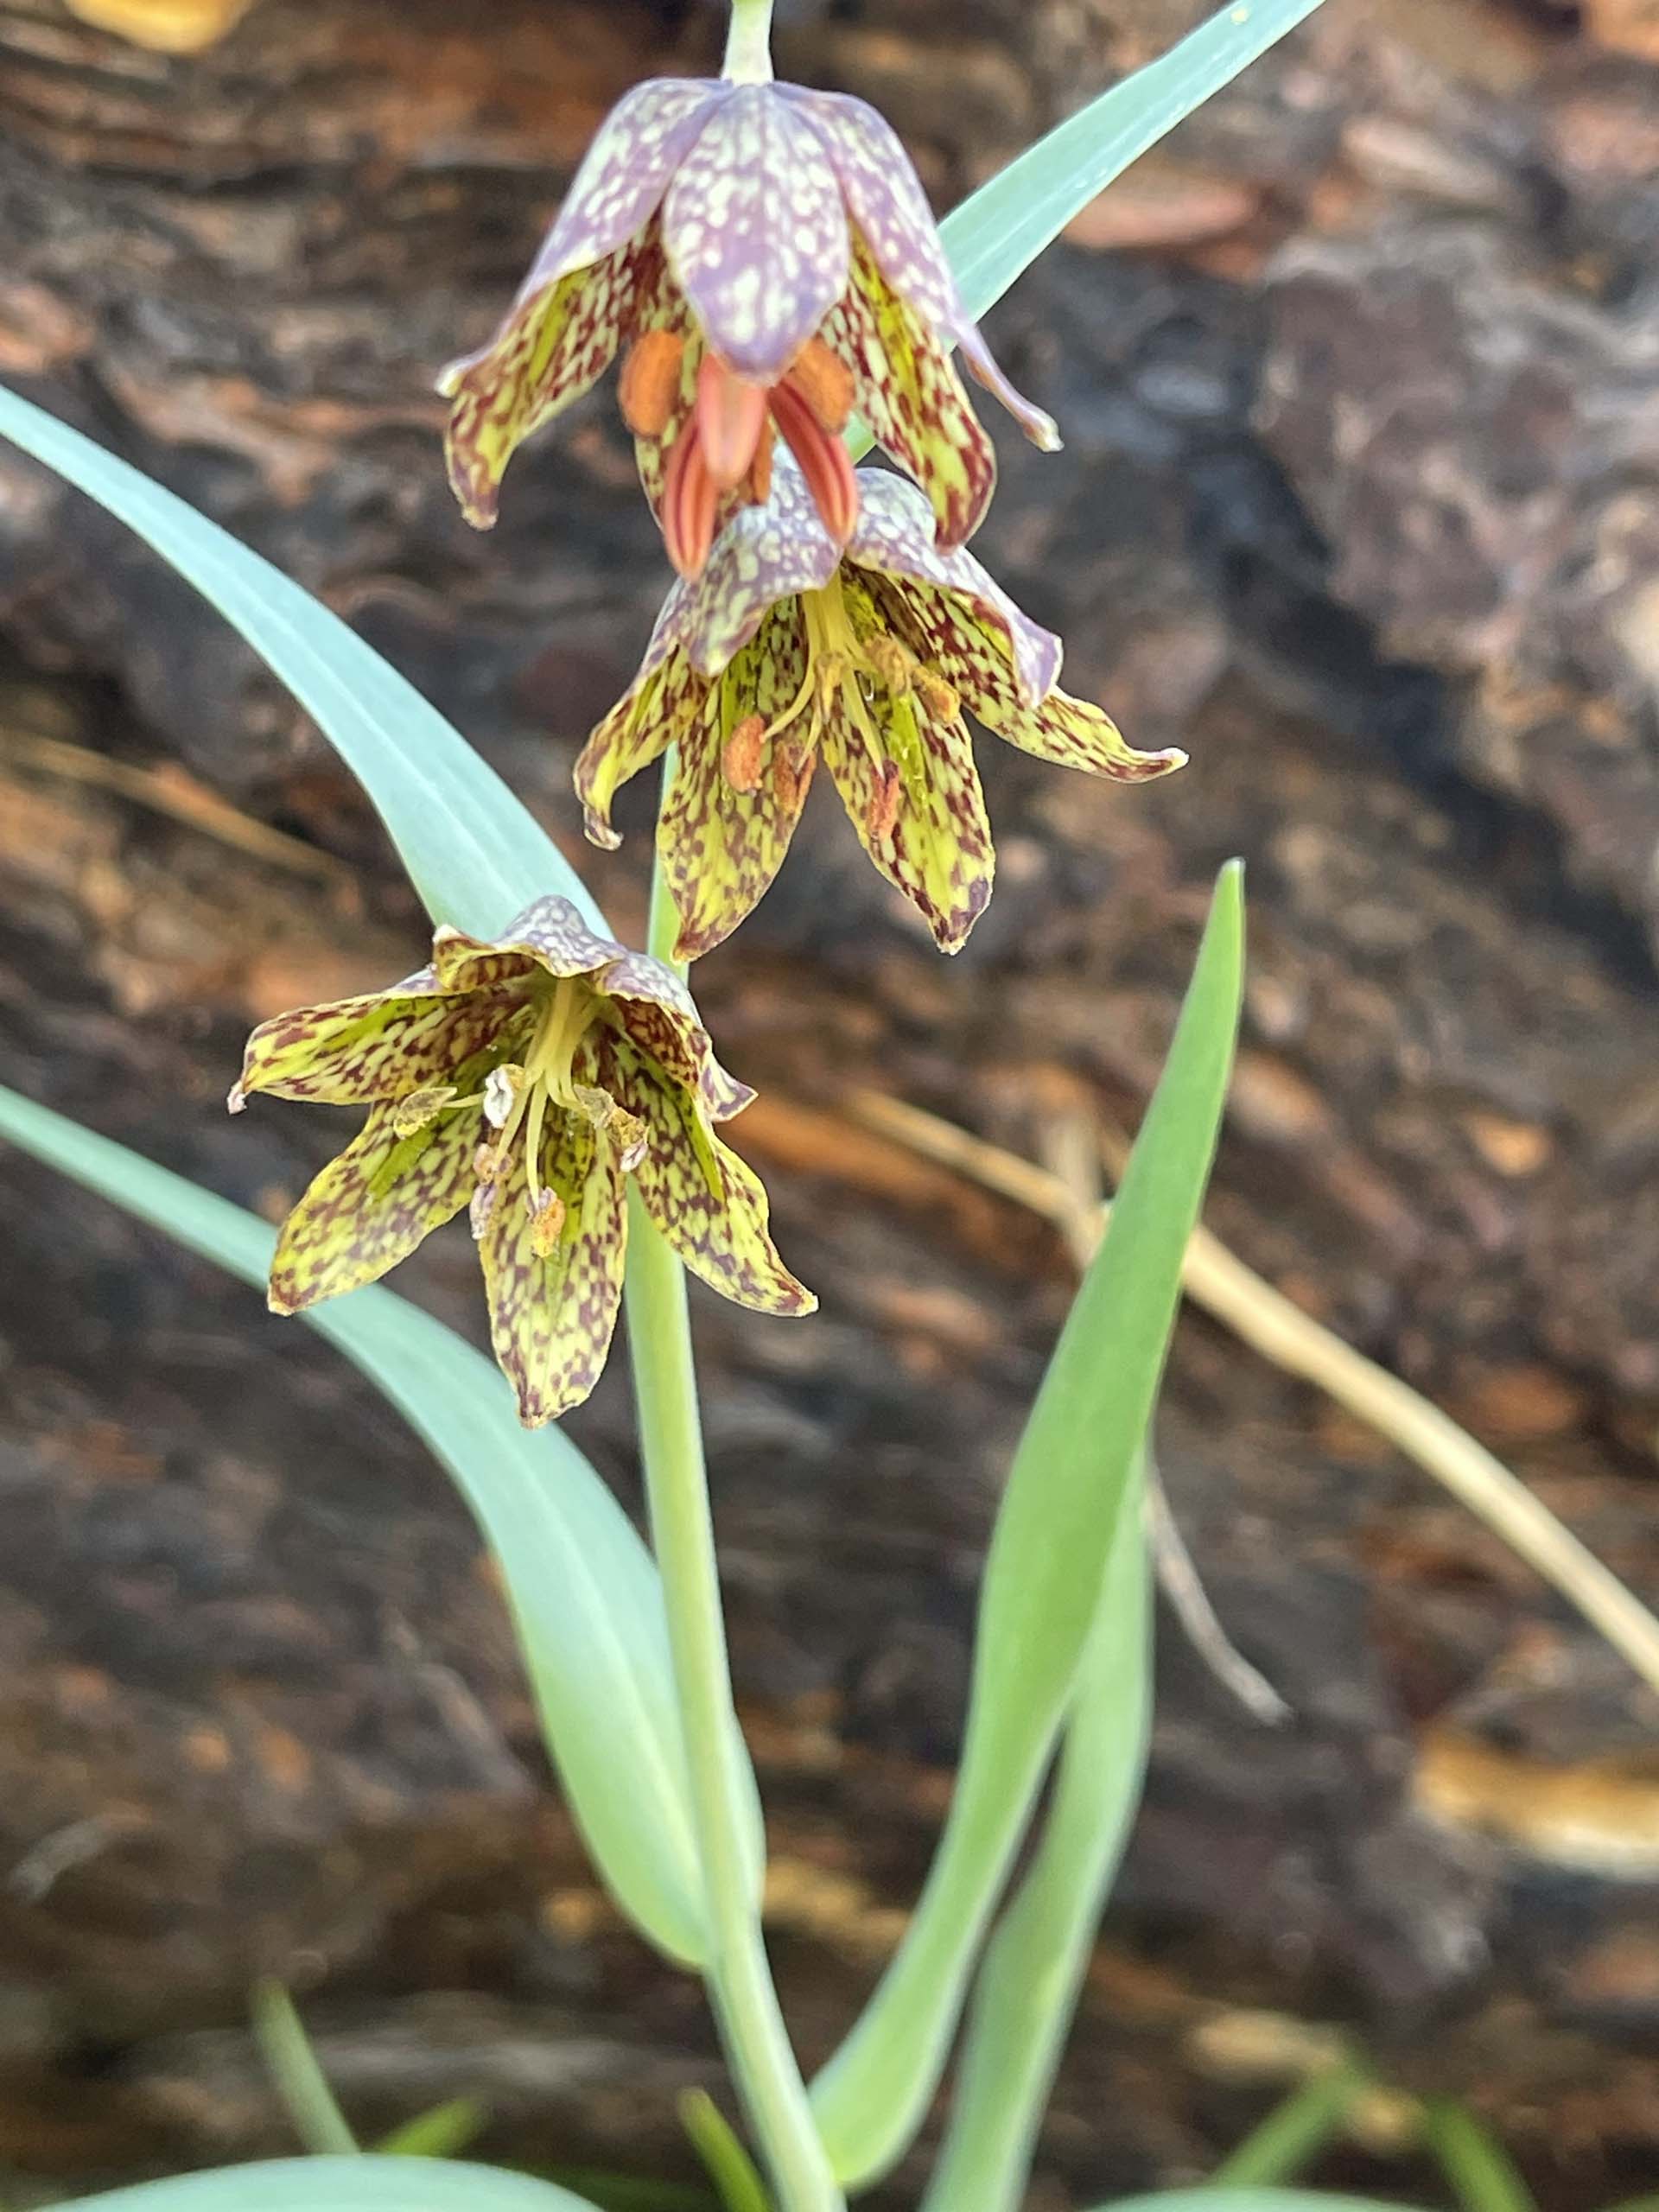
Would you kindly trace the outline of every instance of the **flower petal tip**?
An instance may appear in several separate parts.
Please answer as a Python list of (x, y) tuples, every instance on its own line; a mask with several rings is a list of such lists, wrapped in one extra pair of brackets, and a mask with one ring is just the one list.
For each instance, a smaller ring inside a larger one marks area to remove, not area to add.
[(246, 1110), (248, 1103), (247, 1094), (240, 1080), (232, 1085), (227, 1095), (226, 1103), (227, 1113), (233, 1116), (241, 1114)]

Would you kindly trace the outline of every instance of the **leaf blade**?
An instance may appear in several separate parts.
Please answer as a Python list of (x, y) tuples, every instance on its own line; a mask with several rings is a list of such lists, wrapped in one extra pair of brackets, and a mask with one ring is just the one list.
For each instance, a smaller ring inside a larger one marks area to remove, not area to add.
[[(1223, 870), (1173, 1044), (1100, 1247), (1075, 1299), (1016, 1454), (992, 1537), (982, 1586), (966, 1738), (950, 1813), (917, 1910), (866, 2012), (813, 2085), (814, 2108), (840, 2180), (857, 2186), (886, 2171), (912, 2138), (939, 2078), (978, 1945), (1027, 1822), (1070, 1700), (1129, 1474), (1148, 1426), (1179, 1299), (1182, 1262), (1217, 1139), (1237, 1024), (1243, 980), (1242, 869), (1236, 861)], [(1101, 1346), (1110, 1345), (1116, 1387), (1101, 1381)]]
[[(559, 1428), (523, 1430), (491, 1363), (441, 1323), (385, 1288), (372, 1287), (308, 1310), (302, 1318), (372, 1378), (450, 1471), (498, 1561), (545, 1730), (575, 1819), (608, 1886), (629, 1916), (669, 1957), (694, 1964), (703, 1950), (701, 1885), (659, 1581), (649, 1553), (605, 1484)], [(116, 1143), (0, 1086), (0, 1135), (255, 1287), (264, 1287), (275, 1236), (263, 1222)], [(618, 1759), (619, 1741), (632, 1747), (633, 1762)]]
[(0, 386), (0, 432), (131, 529), (226, 617), (307, 710), (356, 774), (388, 830), (418, 893), (435, 918), (491, 935), (537, 896), (554, 891), (574, 901), (591, 925), (604, 930), (603, 918), (573, 868), (508, 787), (415, 687), (328, 609), (275, 567), (143, 473), (20, 396)]
[(365, 2154), (264, 2161), (154, 2181), (86, 2197), (59, 2206), (56, 2212), (593, 2212), (588, 2201), (552, 2183), (500, 2168), (440, 2160), (416, 2160)]

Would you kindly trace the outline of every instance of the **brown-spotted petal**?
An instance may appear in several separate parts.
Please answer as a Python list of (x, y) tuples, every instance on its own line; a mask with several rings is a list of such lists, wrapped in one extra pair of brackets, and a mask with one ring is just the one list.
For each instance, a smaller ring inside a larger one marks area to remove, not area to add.
[(876, 441), (925, 487), (932, 505), (941, 544), (958, 546), (977, 528), (990, 501), (997, 476), (995, 450), (970, 405), (944, 345), (931, 325), (885, 282), (861, 243), (850, 284), (824, 323), (823, 340), (855, 372), (858, 406)]
[(453, 402), (445, 438), (450, 482), (467, 520), (480, 530), (494, 524), (502, 477), (517, 447), (588, 390), (607, 366), (634, 324), (640, 291), (652, 282), (662, 257), (652, 230), (647, 230), (601, 260), (538, 287), (521, 301), (489, 346), (447, 367), (438, 389)]
[(620, 1102), (647, 1125), (647, 1148), (633, 1172), (636, 1186), (654, 1224), (688, 1268), (721, 1294), (753, 1310), (789, 1317), (815, 1311), (817, 1300), (785, 1268), (770, 1236), (766, 1192), (753, 1171), (707, 1128), (696, 1094), (672, 1082), (623, 1039), (608, 1040), (608, 1084)]
[(1057, 690), (1050, 693), (1035, 709), (1020, 709), (996, 716), (975, 705), (973, 709), (996, 734), (1017, 747), (1045, 760), (1123, 782), (1145, 782), (1166, 775), (1185, 765), (1187, 755), (1177, 747), (1144, 753), (1131, 747), (1109, 717), (1099, 707)]
[(846, 286), (849, 261), (848, 225), (839, 181), (821, 137), (773, 85), (741, 85), (715, 110), (678, 166), (664, 201), (663, 233), (670, 266), (714, 350), (739, 375), (768, 385), (778, 381)]
[(882, 742), (877, 752), (844, 710), (830, 715), (822, 740), (825, 760), (865, 849), (880, 872), (921, 913), (943, 951), (959, 951), (991, 893), (995, 855), (971, 747), (960, 720), (931, 717), (913, 698), (890, 699), (876, 726)]
[(537, 899), (511, 920), (498, 939), (481, 940), (446, 924), (435, 932), (433, 960), (439, 983), (448, 990), (488, 988), (501, 976), (533, 976), (537, 969), (556, 978), (589, 974), (623, 955), (627, 948), (590, 930), (572, 901), (550, 893)]
[(721, 721), (712, 728), (702, 725), (679, 751), (673, 785), (658, 823), (658, 847), (680, 926), (675, 952), (679, 959), (696, 959), (731, 934), (766, 891), (785, 856), (817, 760), (798, 722), (767, 742), (753, 788), (738, 789), (726, 772), (725, 739), (732, 726), (752, 711), (769, 720), (788, 706), (799, 691), (807, 667), (799, 612), (792, 602), (772, 619), (732, 663), (721, 682)]
[(698, 1092), (710, 1120), (729, 1120), (753, 1102), (754, 1091), (731, 1076), (717, 1061), (690, 991), (671, 968), (643, 953), (631, 952), (605, 970), (598, 983), (610, 1001), (618, 1025), (637, 1049), (660, 1066), (672, 1080)]
[[(642, 671), (619, 702), (592, 730), (575, 765), (573, 784), (583, 810), (585, 834), (593, 844), (613, 850), (622, 842), (610, 820), (615, 791), (686, 734), (703, 709), (709, 688), (675, 645), (665, 643), (660, 657), (655, 635)], [(668, 610), (658, 626), (661, 635)], [(676, 585), (677, 594), (687, 588)]]
[(1058, 679), (1063, 650), (1061, 639), (1027, 617), (971, 553), (963, 549), (944, 552), (930, 538), (930, 511), (917, 487), (887, 472), (861, 471), (861, 515), (847, 554), (853, 564), (893, 580), (900, 589), (883, 594), (884, 603), (906, 610), (925, 640), (918, 648), (925, 658), (950, 659), (939, 671), (961, 690), (972, 709), (976, 690), (1008, 690), (1024, 705), (1034, 706)]
[(1003, 403), (1034, 443), (1051, 451), (1060, 443), (1053, 420), (1023, 397), (1000, 371), (964, 308), (926, 197), (902, 143), (879, 111), (851, 96), (791, 86), (782, 95), (810, 118), (836, 169), (848, 210), (887, 285), (937, 330), (960, 346), (973, 375)]
[(480, 1121), (476, 1109), (444, 1113), (415, 1133), (399, 1136), (394, 1125), (395, 1108), (389, 1103), (372, 1106), (364, 1128), (350, 1146), (315, 1179), (282, 1227), (273, 1259), (268, 1300), (275, 1312), (290, 1313), (378, 1280), (467, 1204), (474, 1185), (473, 1159)]
[(550, 1115), (543, 1141), (537, 1197), (550, 1191), (565, 1209), (553, 1249), (538, 1251), (537, 1216), (544, 1208), (532, 1205), (529, 1171), (522, 1151), (516, 1148), (490, 1195), (477, 1230), (496, 1359), (515, 1389), (520, 1421), (532, 1427), (560, 1416), (589, 1395), (602, 1370), (614, 1330), (626, 1254), (623, 1172), (614, 1151), (581, 1113)]
[(391, 1099), (448, 1078), (458, 1066), (493, 1041), (524, 1005), (523, 993), (508, 985), (482, 993), (445, 994), (429, 969), (386, 991), (302, 1008), (273, 1017), (258, 1026), (249, 1038), (236, 1095), (264, 1091), (288, 1098), (340, 1104), (360, 1104)]

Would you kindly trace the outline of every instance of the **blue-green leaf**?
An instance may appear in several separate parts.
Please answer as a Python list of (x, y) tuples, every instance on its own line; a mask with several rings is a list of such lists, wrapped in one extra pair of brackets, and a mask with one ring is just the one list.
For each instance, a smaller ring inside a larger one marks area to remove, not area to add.
[(596, 928), (605, 925), (581, 880), (522, 804), (439, 712), (338, 617), (263, 558), (143, 473), (14, 393), (0, 389), (0, 433), (75, 486), (147, 542), (232, 622), (315, 720), (359, 779), (383, 819), (416, 889), (434, 918), (489, 936), (538, 895), (555, 892), (574, 901)]
[(1124, 1492), (1105, 1580), (1065, 1730), (1057, 1780), (1037, 1851), (1015, 1896), (1003, 1913), (978, 1974), (945, 2136), (924, 2201), (923, 2212), (1016, 2212), (1025, 2195), (1031, 2154), (1085, 1973), (1095, 1933), (1142, 1788), (1152, 1713), (1149, 1570), (1144, 1527), (1144, 1462)]
[(1128, 2196), (1094, 2208), (1094, 2212), (1402, 2212), (1398, 2204), (1342, 2194), (1283, 2188), (1198, 2186)]
[(59, 2204), (54, 2212), (593, 2212), (589, 2201), (527, 2175), (478, 2164), (366, 2155), (357, 2157), (324, 2157), (252, 2163), (143, 2183)]
[[(602, 1480), (559, 1428), (522, 1429), (493, 1364), (443, 1325), (389, 1291), (374, 1287), (308, 1310), (303, 1318), (372, 1378), (451, 1471), (499, 1563), (545, 1733), (574, 1815), (616, 1901), (665, 1954), (691, 1963), (703, 1948), (701, 1885), (660, 1584), (646, 1548)], [(20, 1096), (0, 1088), (0, 1134), (255, 1287), (265, 1284), (275, 1237), (267, 1225), (225, 1200)]]
[(941, 226), (947, 250), (970, 315), (981, 316), (1058, 236), (1075, 215), (1141, 155), (1314, 11), (1322, 0), (1233, 0), (1163, 55), (1116, 85), (1039, 140), (957, 207)]
[(916, 1914), (868, 2008), (814, 2086), (814, 2107), (839, 2178), (855, 2186), (884, 2171), (911, 2140), (938, 2083), (984, 1929), (1023, 1832), (1072, 1694), (1132, 1470), (1148, 1427), (1177, 1305), (1185, 1250), (1198, 1212), (1220, 1125), (1238, 1017), (1243, 962), (1242, 870), (1235, 862), (1224, 870), (1167, 1062), (1152, 1102), (1099, 1249), (1077, 1293), (1017, 1452), (990, 1544), (980, 1602), (964, 1751), (950, 1816)]

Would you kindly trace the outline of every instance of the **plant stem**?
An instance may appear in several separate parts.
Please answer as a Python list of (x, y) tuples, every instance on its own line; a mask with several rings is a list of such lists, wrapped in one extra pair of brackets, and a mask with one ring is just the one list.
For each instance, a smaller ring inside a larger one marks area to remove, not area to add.
[(770, 34), (773, 0), (731, 0), (731, 16), (721, 73), (728, 79), (744, 83), (770, 82), (773, 74), (770, 49)]
[(1254, 2188), (1282, 2187), (1295, 2180), (1343, 2126), (1357, 2095), (1368, 2085), (1366, 2071), (1352, 2061), (1344, 2061), (1302, 2084), (1271, 2112), (1218, 2165), (1209, 2179), (1213, 2187)]
[[(706, 1897), (709, 1986), (736, 2083), (783, 2212), (838, 2212), (843, 2202), (817, 2131), (772, 1980), (760, 1926), (753, 1786), (734, 1707), (702, 1446), (683, 1268), (631, 1190), (626, 1301), (652, 1540), (662, 1580)], [(658, 958), (670, 959), (677, 924), (658, 868), (653, 880), (650, 949)], [(674, 774), (672, 752), (664, 764), (664, 795)]]

